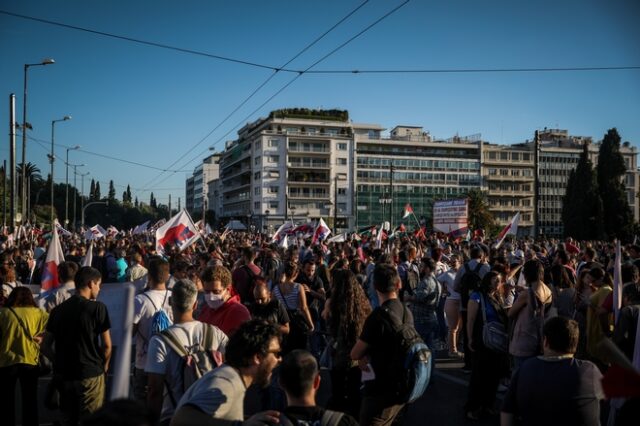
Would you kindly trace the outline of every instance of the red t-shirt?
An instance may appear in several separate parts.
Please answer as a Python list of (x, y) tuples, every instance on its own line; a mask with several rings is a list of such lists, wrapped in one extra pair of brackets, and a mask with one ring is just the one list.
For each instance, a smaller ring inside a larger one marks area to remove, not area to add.
[(215, 310), (211, 309), (208, 305), (204, 306), (198, 318), (198, 320), (215, 326), (219, 328), (228, 336), (232, 335), (239, 327), (243, 323), (251, 319), (250, 313), (246, 307), (240, 303), (240, 298), (236, 295), (229, 299), (219, 308)]

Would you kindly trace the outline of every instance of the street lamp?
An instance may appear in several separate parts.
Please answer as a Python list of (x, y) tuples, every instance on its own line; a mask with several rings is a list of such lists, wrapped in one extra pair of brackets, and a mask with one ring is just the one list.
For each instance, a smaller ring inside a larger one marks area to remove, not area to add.
[[(71, 165), (74, 169), (74, 189), (77, 194), (77, 183), (76, 185), (77, 179), (76, 181), (77, 173), (77, 167), (82, 167), (86, 165), (84, 164), (80, 164), (76, 165)], [(73, 224), (75, 230), (76, 220), (76, 204), (77, 206), (76, 198), (77, 198), (74, 194), (74, 197)]]
[[(90, 174), (90, 172), (85, 172), (87, 173), (80, 173), (81, 179), (81, 212), (84, 208), (84, 178)], [(75, 202), (75, 197), (74, 200)]]
[(21, 176), (22, 186), (21, 190), (22, 196), (22, 215), (26, 218), (26, 172), (25, 168), (26, 162), (26, 148), (27, 110), (27, 79), (29, 67), (50, 65), (55, 63), (54, 59), (48, 58), (39, 63), (29, 64), (24, 64), (24, 78), (23, 101), (23, 114), (22, 137), (22, 165)]
[(68, 209), (69, 187), (68, 181), (69, 161), (69, 151), (72, 150), (77, 150), (81, 148), (81, 146), (79, 145), (75, 145), (74, 147), (70, 147), (66, 148), (66, 160), (65, 164), (66, 172), (65, 185), (66, 189), (65, 202), (65, 225), (68, 225), (69, 220), (68, 219)]
[(51, 179), (51, 208), (50, 221), (53, 228), (54, 214), (54, 163), (55, 159), (54, 152), (54, 135), (55, 123), (70, 120), (72, 117), (68, 115), (61, 119), (51, 120), (51, 151), (49, 156), (51, 167), (50, 171)]

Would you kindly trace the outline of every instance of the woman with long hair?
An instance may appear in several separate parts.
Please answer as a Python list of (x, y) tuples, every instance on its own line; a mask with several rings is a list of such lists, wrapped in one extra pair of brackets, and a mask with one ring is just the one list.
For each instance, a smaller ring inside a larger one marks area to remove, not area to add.
[(326, 301), (323, 317), (327, 321), (329, 333), (332, 339), (332, 367), (331, 372), (332, 394), (328, 408), (339, 411), (343, 411), (353, 416), (358, 416), (360, 408), (360, 396), (361, 372), (357, 362), (351, 360), (350, 352), (360, 335), (365, 321), (371, 312), (371, 308), (363, 289), (352, 272), (346, 268), (333, 271), (333, 284), (331, 298)]
[(44, 332), (49, 315), (44, 311), (38, 308), (29, 288), (25, 287), (17, 287), (10, 294), (4, 308), (0, 308), (0, 410), (4, 425), (15, 425), (15, 390), (17, 382), (20, 381), (22, 405), (22, 425), (38, 425), (38, 399), (37, 395), (39, 370), (38, 365), (40, 335)]
[(502, 277), (497, 271), (489, 271), (482, 279), (479, 289), (471, 293), (467, 308), (467, 334), (469, 338), (469, 348), (473, 355), (473, 366), (469, 386), (468, 400), (465, 407), (467, 419), (476, 420), (487, 414), (496, 414), (493, 408), (496, 393), (500, 379), (508, 373), (508, 362), (507, 353), (497, 352), (486, 347), (483, 342), (482, 331), (484, 323), (483, 317), (486, 316), (487, 322), (500, 322), (506, 331), (507, 319), (498, 290)]
[[(307, 304), (305, 292), (300, 284), (295, 281), (298, 275), (298, 265), (291, 261), (287, 261), (284, 265), (283, 273), (280, 282), (274, 286), (272, 292), (274, 297), (280, 301), (287, 311), (290, 319), (290, 330), (289, 335), (285, 338), (283, 351), (285, 354), (295, 349), (306, 349), (307, 345), (307, 334), (314, 330), (314, 324)], [(304, 332), (306, 327), (309, 332)]]

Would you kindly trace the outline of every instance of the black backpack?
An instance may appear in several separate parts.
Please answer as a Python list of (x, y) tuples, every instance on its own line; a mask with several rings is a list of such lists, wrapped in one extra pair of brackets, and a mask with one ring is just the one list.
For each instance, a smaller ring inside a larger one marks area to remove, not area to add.
[(412, 324), (407, 323), (407, 309), (403, 304), (403, 316), (401, 321), (394, 317), (387, 307), (381, 308), (383, 313), (381, 317), (393, 331), (394, 337), (390, 345), (395, 349), (392, 364), (388, 367), (394, 369), (394, 375), (397, 379), (395, 392), (402, 402), (410, 403), (421, 397), (429, 384), (431, 372), (432, 355), (431, 351), (424, 342)]
[(482, 263), (478, 262), (475, 268), (471, 271), (468, 261), (464, 266), (465, 271), (459, 282), (459, 286), (457, 290), (461, 296), (461, 305), (463, 309), (466, 309), (467, 303), (468, 303), (471, 292), (478, 290), (480, 286), (482, 280), (479, 272), (483, 265)]

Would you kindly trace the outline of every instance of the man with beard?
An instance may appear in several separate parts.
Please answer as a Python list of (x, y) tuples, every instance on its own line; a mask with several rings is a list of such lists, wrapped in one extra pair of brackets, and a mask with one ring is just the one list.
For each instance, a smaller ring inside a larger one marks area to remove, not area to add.
[(230, 338), (226, 348), (226, 362), (220, 367), (205, 374), (189, 388), (180, 401), (170, 426), (184, 426), (210, 424), (236, 422), (247, 425), (269, 423), (278, 424), (280, 413), (275, 411), (260, 412), (244, 422), (244, 399), (247, 388), (252, 385), (264, 387), (269, 383), (272, 371), (281, 360), (280, 333), (277, 327), (261, 320), (251, 320), (241, 325)]
[(275, 324), (283, 335), (289, 334), (289, 317), (287, 311), (277, 298), (273, 298), (264, 280), (265, 279), (257, 279), (253, 294), (255, 303), (249, 308), (253, 319), (260, 319)]

